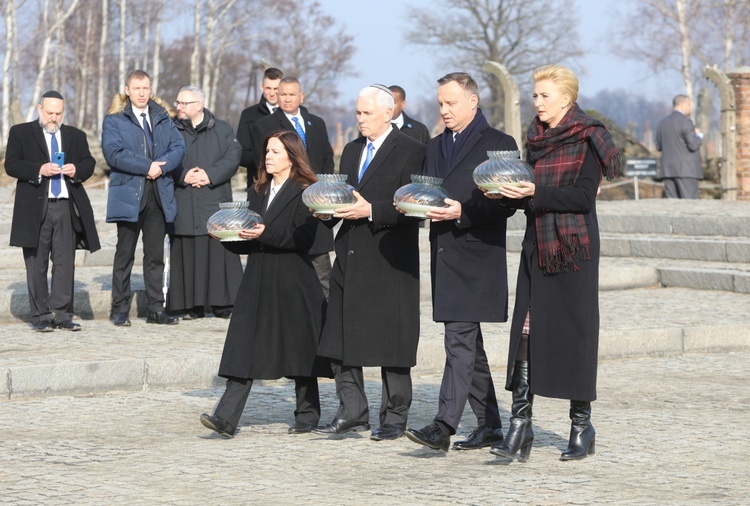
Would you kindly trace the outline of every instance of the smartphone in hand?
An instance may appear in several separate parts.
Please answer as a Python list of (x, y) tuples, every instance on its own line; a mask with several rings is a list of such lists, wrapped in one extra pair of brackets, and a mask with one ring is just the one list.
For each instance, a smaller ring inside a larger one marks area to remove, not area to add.
[(63, 152), (55, 152), (53, 156), (53, 163), (54, 163), (61, 167), (64, 165), (65, 161), (65, 153)]

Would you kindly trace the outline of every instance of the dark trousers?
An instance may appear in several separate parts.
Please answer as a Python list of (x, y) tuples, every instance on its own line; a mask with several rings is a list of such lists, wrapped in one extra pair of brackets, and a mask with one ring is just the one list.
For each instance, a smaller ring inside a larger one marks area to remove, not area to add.
[(328, 299), (330, 286), (330, 279), (332, 268), (330, 257), (330, 254), (326, 252), (322, 254), (309, 256), (315, 269), (326, 299)]
[[(226, 389), (216, 408), (214, 415), (220, 417), (230, 423), (233, 427), (237, 427), (253, 384), (253, 379), (229, 378), (226, 383)], [(310, 424), (317, 427), (320, 417), (320, 411), (319, 392), (317, 378), (311, 377), (294, 377), (295, 384), (296, 404), (294, 415), (297, 422)]]
[(694, 178), (664, 178), (663, 182), (665, 190), (665, 197), (668, 198), (694, 199), (698, 199), (700, 195), (699, 188), (699, 180)]
[[(412, 400), (412, 383), (410, 373), (410, 368), (396, 367), (381, 367), (382, 390), (379, 417), (379, 425), (388, 424), (395, 425), (405, 429)], [(335, 377), (336, 391), (340, 404), (335, 418), (350, 421), (369, 422), (369, 413), (368, 402), (365, 394), (363, 372), (362, 367), (342, 365), (340, 361), (332, 361), (332, 367)]]
[[(73, 297), (74, 283), (76, 238), (71, 218), (70, 202), (66, 199), (55, 201), (49, 201), (42, 221), (37, 248), (23, 248), (26, 269), (28, 293), (31, 313), (31, 324), (36, 325), (42, 322), (62, 322), (72, 319), (74, 302)], [(48, 288), (47, 275), (50, 257), (52, 261), (51, 289)]]
[(143, 275), (147, 299), (147, 311), (156, 312), (163, 310), (164, 298), (162, 287), (164, 268), (164, 240), (166, 232), (166, 222), (156, 194), (157, 188), (155, 182), (147, 181), (137, 222), (117, 222), (118, 237), (113, 265), (112, 290), (112, 313), (129, 313), (131, 303), (131, 285), (130, 280), (139, 234), (143, 232)]
[(450, 426), (454, 434), (458, 426), (467, 401), (476, 417), (478, 426), (501, 427), (501, 423), (494, 386), (483, 342), (480, 324), (476, 322), (445, 322), (445, 339), (446, 361), (439, 397), (439, 409), (435, 420), (440, 421)]

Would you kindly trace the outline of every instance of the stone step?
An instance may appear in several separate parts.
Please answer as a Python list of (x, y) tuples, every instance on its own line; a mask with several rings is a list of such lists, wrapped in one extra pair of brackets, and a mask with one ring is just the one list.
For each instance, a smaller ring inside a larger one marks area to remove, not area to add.
[[(651, 234), (629, 234), (606, 233), (602, 232), (600, 237), (601, 243), (601, 255), (611, 257), (652, 258), (690, 260), (735, 263), (750, 263), (750, 238), (746, 237), (716, 236), (712, 237), (700, 236), (670, 236)], [(508, 230), (507, 235), (507, 247), (509, 251), (520, 251), (524, 233), (522, 230)]]

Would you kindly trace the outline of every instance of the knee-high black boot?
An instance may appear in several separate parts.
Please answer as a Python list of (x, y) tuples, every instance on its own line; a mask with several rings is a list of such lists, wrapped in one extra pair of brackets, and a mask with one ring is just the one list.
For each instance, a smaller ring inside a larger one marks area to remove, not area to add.
[(513, 403), (511, 410), (510, 427), (506, 438), (502, 442), (492, 446), (490, 450), (492, 454), (504, 457), (511, 458), (520, 450), (519, 460), (525, 462), (529, 457), (534, 437), (531, 421), (532, 415), (533, 394), (530, 393), (529, 382), (529, 361), (516, 361), (514, 365), (512, 388)]
[(590, 420), (591, 410), (591, 403), (588, 401), (576, 401), (570, 400), (570, 410), (571, 428), (568, 447), (561, 455), (560, 460), (578, 460), (595, 454), (595, 430)]

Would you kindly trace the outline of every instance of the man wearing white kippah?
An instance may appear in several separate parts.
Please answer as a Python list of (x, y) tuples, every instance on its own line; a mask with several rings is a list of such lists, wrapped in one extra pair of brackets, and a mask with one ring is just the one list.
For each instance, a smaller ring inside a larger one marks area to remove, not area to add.
[(404, 434), (412, 398), (410, 368), (415, 365), (419, 332), (419, 274), (418, 221), (400, 214), (393, 204), (394, 191), (410, 182), (411, 175), (420, 173), (426, 151), (425, 145), (403, 134), (391, 125), (394, 104), (391, 92), (384, 85), (372, 85), (361, 90), (356, 102), (356, 118), (362, 136), (346, 145), (342, 153), (340, 171), (355, 189), (356, 203), (339, 209), (327, 223), (331, 227), (343, 219), (335, 240), (336, 259), (331, 277), (329, 302), (318, 354), (331, 359), (340, 406), (332, 422), (314, 430), (320, 434), (334, 435), (370, 429), (368, 402), (364, 392), (363, 367), (381, 367), (382, 395), (379, 414), (379, 427), (371, 432), (371, 439), (376, 441), (396, 439)]

